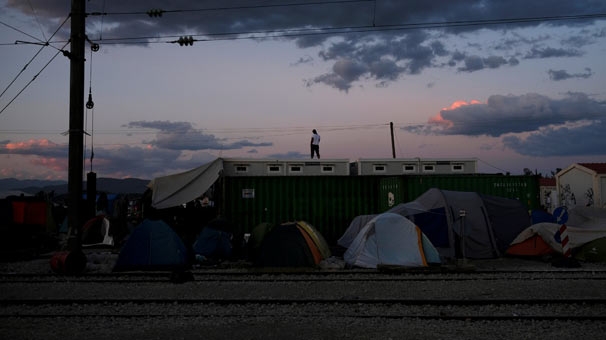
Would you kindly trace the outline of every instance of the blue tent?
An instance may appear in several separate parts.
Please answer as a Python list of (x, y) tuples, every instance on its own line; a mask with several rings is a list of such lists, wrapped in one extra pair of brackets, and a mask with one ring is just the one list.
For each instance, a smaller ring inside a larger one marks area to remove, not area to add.
[(121, 250), (113, 271), (144, 270), (178, 270), (186, 268), (188, 264), (188, 252), (186, 247), (178, 235), (162, 220), (152, 220), (146, 219), (139, 225), (134, 230)]
[(231, 242), (232, 234), (228, 232), (222, 231), (209, 226), (203, 228), (193, 245), (194, 252), (207, 258), (226, 259), (232, 255), (232, 244)]

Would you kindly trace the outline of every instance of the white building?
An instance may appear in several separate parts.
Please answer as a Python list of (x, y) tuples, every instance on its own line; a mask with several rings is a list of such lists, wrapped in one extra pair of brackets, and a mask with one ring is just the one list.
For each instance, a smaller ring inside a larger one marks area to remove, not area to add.
[(541, 206), (545, 208), (548, 212), (552, 213), (554, 209), (559, 206), (559, 202), (556, 181), (555, 177), (553, 178), (539, 178), (540, 202)]
[(477, 172), (477, 159), (440, 159), (418, 158), (397, 158), (395, 159), (360, 159), (356, 162), (352, 164), (352, 174), (363, 175), (387, 175), (391, 176), (395, 175), (432, 174), (473, 174)]
[(575, 163), (555, 175), (560, 205), (570, 208), (577, 206), (590, 206), (606, 208), (606, 197), (604, 196), (606, 192), (606, 163)]
[(349, 159), (343, 159), (300, 160), (302, 159), (287, 160), (265, 159), (237, 158), (223, 158), (223, 170), (225, 176), (349, 176)]

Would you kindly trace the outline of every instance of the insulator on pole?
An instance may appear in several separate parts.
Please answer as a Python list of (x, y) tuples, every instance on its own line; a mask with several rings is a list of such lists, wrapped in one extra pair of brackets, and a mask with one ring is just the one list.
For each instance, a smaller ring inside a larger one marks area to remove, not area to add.
[(149, 17), (162, 17), (162, 15), (164, 11), (161, 9), (151, 9), (146, 12)]
[(181, 36), (177, 41), (177, 43), (181, 46), (189, 46), (193, 45), (194, 39), (192, 36)]

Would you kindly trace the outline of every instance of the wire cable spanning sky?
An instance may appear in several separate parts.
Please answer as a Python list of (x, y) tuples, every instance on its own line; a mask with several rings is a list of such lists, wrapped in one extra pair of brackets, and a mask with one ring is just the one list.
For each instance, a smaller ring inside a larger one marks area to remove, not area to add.
[[(606, 162), (603, 137), (606, 94), (601, 84), (606, 72), (602, 57), (606, 49), (606, 4), (600, 1), (536, 1), (531, 8), (525, 0), (499, 1), (463, 0), (455, 2), (433, 1), (229, 1), (134, 1), (87, 0), (87, 37), (102, 48), (87, 57), (88, 82), (95, 100), (94, 135), (95, 169), (101, 177), (151, 177), (189, 169), (218, 157), (309, 158), (308, 136), (315, 127), (322, 135), (322, 156), (333, 158), (391, 158), (388, 122), (394, 122), (399, 157), (477, 158), (483, 161), (480, 170), (519, 173), (526, 167), (546, 173), (574, 162)], [(67, 58), (54, 58), (69, 40), (68, 26), (62, 24), (70, 10), (68, 2), (57, 0), (0, 0), (0, 52), (3, 56), (0, 104), (0, 177), (66, 178), (67, 139), (60, 134), (67, 129), (69, 63)], [(192, 43), (174, 46), (188, 36)], [(92, 116), (86, 129), (92, 130)]]

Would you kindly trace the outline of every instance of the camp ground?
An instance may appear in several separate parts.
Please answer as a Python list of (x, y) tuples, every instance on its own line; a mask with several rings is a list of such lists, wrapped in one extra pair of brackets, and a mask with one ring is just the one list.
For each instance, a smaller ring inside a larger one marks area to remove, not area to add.
[[(502, 256), (510, 244), (519, 233), (531, 224), (526, 207), (517, 200), (479, 194), (474, 192), (467, 192), (449, 191), (432, 188), (413, 201), (397, 205), (388, 211), (405, 217), (418, 226), (431, 243), (439, 252), (441, 257), (450, 259), (463, 257), (482, 259)], [(375, 215), (364, 215), (355, 218), (342, 237), (338, 241), (341, 246), (347, 247), (350, 239), (356, 235)]]
[[(310, 174), (294, 176), (287, 175), (289, 169), (296, 173), (294, 162), (248, 162), (218, 159), (186, 172), (156, 178), (151, 181), (141, 203), (142, 219), (128, 225), (127, 235), (116, 238), (115, 218), (102, 214), (89, 218), (80, 229), (81, 247), (91, 249), (106, 248), (117, 254), (114, 271), (166, 270), (171, 271), (235, 264), (248, 268), (378, 269), (389, 265), (405, 268), (446, 266), (461, 260), (481, 260), (514, 257), (540, 261), (567, 256), (583, 261), (603, 261), (606, 220), (603, 208), (578, 206), (557, 210), (557, 215), (537, 208), (532, 194), (535, 190), (532, 177), (486, 176), (473, 174), (453, 175), (384, 177), (349, 174), (343, 162), (303, 163), (301, 171), (309, 170)], [(24, 225), (39, 232), (48, 231), (60, 234), (66, 232), (50, 219), (48, 203), (36, 199), (14, 199), (2, 202), (2, 214), (16, 226)], [(280, 172), (251, 176), (250, 172), (267, 171)], [(483, 189), (487, 184), (499, 190)], [(458, 186), (473, 190), (453, 190)]]
[[(136, 229), (122, 249), (115, 270), (144, 270), (171, 269), (203, 264), (205, 259), (212, 259), (211, 264), (245, 259), (252, 268), (268, 267), (291, 268), (327, 268), (326, 263), (340, 259), (341, 266), (330, 266), (331, 270), (353, 268), (376, 269), (387, 266), (410, 268), (438, 266), (455, 262), (459, 259), (492, 259), (512, 256), (541, 259), (547, 254), (563, 256), (560, 228), (561, 224), (545, 222), (541, 220), (555, 221), (555, 217), (547, 213), (539, 213), (541, 222), (534, 223), (525, 206), (516, 200), (468, 192), (446, 191), (433, 188), (411, 202), (399, 204), (382, 214), (356, 216), (344, 231), (337, 245), (330, 245), (317, 228), (305, 221), (287, 221), (279, 224), (263, 223), (256, 226), (242, 239), (235, 237), (233, 225), (224, 217), (211, 221), (200, 231), (193, 245), (182, 244), (166, 223), (146, 221)], [(584, 261), (600, 261), (606, 236), (601, 210), (591, 209), (570, 210), (569, 228), (570, 246), (576, 256)], [(128, 257), (141, 258), (142, 253), (149, 257), (144, 262), (127, 263)], [(172, 263), (156, 263), (152, 261), (171, 257), (177, 259)], [(237, 247), (245, 247), (244, 251), (236, 252)], [(166, 241), (154, 243), (158, 238)], [(153, 236), (155, 232), (164, 236)], [(154, 255), (157, 250), (162, 255)]]

